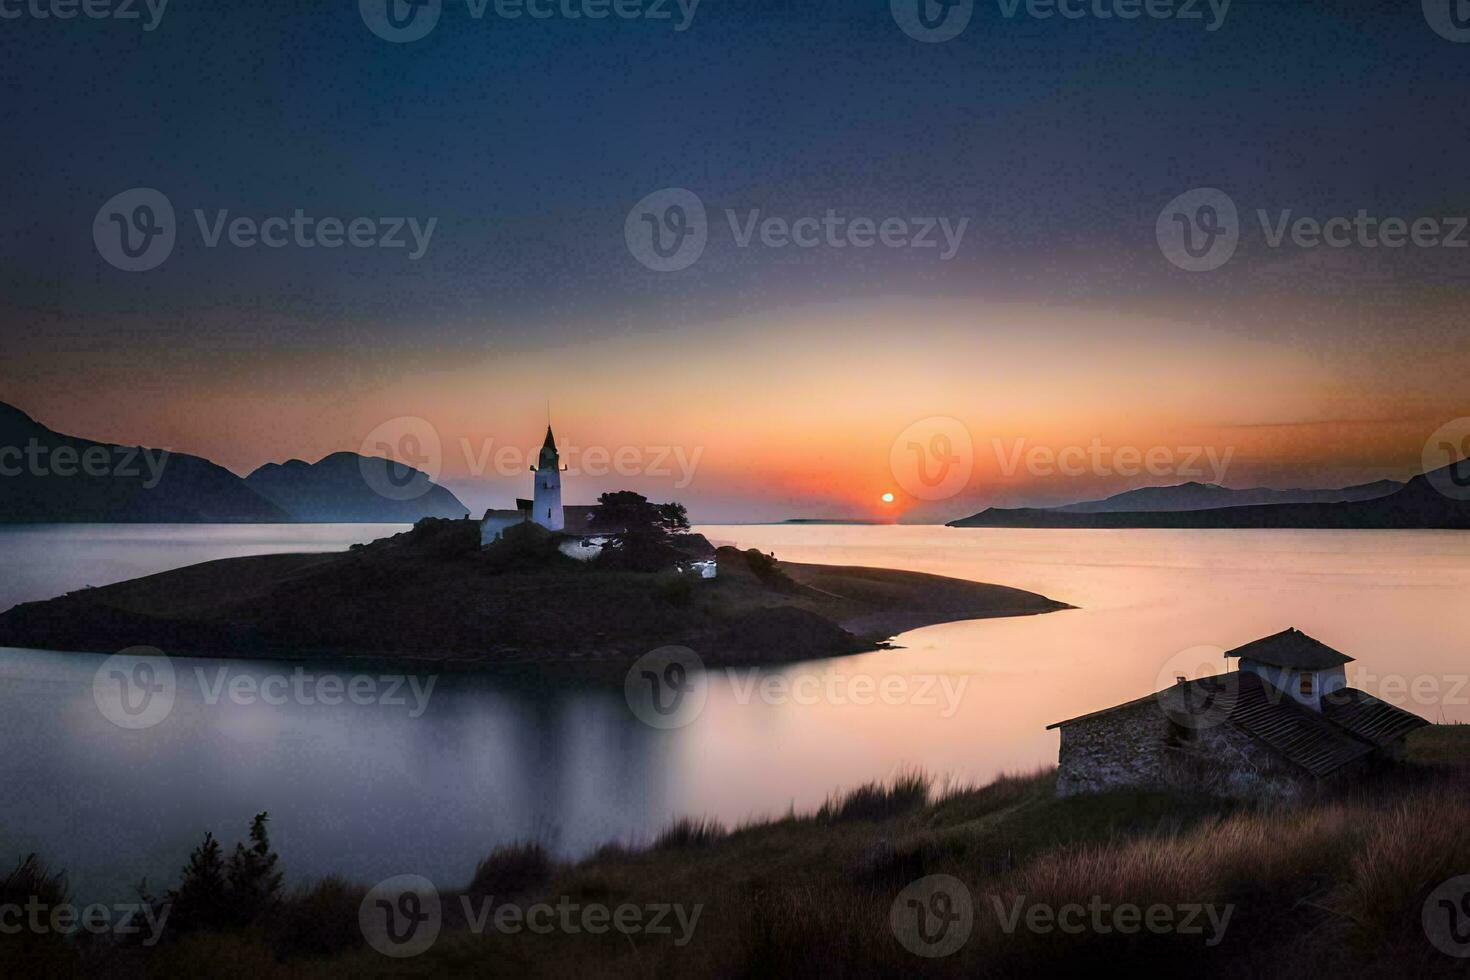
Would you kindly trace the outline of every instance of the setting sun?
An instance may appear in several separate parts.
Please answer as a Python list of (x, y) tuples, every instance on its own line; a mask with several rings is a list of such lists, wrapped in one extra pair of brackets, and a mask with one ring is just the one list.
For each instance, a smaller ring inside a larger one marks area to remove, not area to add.
[(893, 492), (886, 492), (882, 494), (881, 499), (885, 504), (893, 503), (895, 498)]

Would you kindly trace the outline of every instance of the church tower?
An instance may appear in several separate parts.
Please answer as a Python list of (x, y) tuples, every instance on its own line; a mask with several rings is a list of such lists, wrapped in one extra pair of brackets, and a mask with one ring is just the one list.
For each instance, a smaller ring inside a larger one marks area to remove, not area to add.
[(545, 439), (539, 454), (538, 465), (531, 468), (535, 474), (533, 500), (532, 520), (552, 531), (564, 530), (564, 518), (561, 495), (559, 457), (551, 428), (548, 423)]

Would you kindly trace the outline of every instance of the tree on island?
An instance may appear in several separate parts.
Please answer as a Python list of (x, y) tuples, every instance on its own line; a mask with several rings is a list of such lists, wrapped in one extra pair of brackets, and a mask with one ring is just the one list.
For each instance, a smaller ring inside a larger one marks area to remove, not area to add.
[(662, 537), (689, 531), (690, 525), (684, 505), (674, 502), (655, 504), (642, 495), (632, 491), (604, 492), (599, 498), (596, 525), (621, 529), (627, 534), (647, 533)]
[(699, 535), (691, 534), (689, 520), (684, 505), (674, 502), (658, 504), (631, 490), (602, 493), (592, 525), (594, 529), (614, 535), (614, 540), (603, 551), (597, 563), (602, 566), (645, 572), (655, 572), (683, 565), (696, 553), (710, 550), (707, 542)]

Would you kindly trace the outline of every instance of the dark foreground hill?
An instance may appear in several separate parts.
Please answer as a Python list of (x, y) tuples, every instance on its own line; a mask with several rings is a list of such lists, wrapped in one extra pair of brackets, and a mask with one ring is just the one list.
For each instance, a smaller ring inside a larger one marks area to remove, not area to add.
[(12, 406), (0, 403), (0, 522), (21, 523), (70, 522), (133, 522), (188, 523), (284, 522), (291, 519), (281, 508), (257, 494), (233, 473), (205, 459), (181, 453), (103, 443), (56, 433)]
[(1470, 529), (1470, 489), (1459, 485), (1470, 480), (1470, 462), (1464, 461), (1431, 473), (1417, 476), (1396, 492), (1376, 499), (1328, 503), (1273, 504), (1188, 511), (1080, 513), (1034, 508), (1010, 509), (993, 508), (948, 524), (954, 527), (1102, 528), (1188, 528), (1211, 529), (1246, 528), (1279, 529)]
[(480, 550), (477, 522), (427, 519), (408, 532), (342, 553), (269, 555), (220, 560), (18, 606), (0, 615), (0, 646), (104, 652), (145, 644), (175, 655), (293, 659), (348, 656), (429, 661), (471, 667), (522, 663), (624, 661), (669, 643), (687, 646), (709, 662), (792, 661), (859, 652), (900, 631), (945, 621), (1049, 612), (1069, 606), (1022, 590), (911, 572), (786, 563), (756, 553), (720, 548), (717, 579), (636, 571), (596, 562), (585, 564), (559, 554), (554, 540), (506, 541), (487, 551)]
[[(352, 869), (288, 890), (256, 913), (247, 905), (221, 927), (189, 930), (188, 907), (169, 915), (160, 941), (69, 943), (54, 930), (0, 938), (0, 973), (11, 977), (227, 976), (279, 980), (405, 976), (603, 977), (1066, 977), (1095, 975), (1102, 964), (1124, 975), (1208, 977), (1463, 977), (1464, 919), (1449, 889), (1470, 864), (1470, 726), (1435, 726), (1411, 734), (1404, 767), (1292, 806), (1254, 805), (1164, 790), (1056, 798), (1054, 769), (1001, 778), (987, 785), (937, 787), (918, 772), (838, 792), (818, 810), (752, 818), (731, 830), (712, 820), (689, 817), (636, 841), (615, 841), (578, 860), (563, 860), (535, 841), (499, 847), (455, 880), (432, 881), (438, 914), (423, 941), (394, 919), (396, 949), (382, 940), (387, 910), (416, 911)], [(0, 881), (0, 901), (48, 894), (59, 905), (65, 884), (40, 860)], [(230, 825), (206, 827), (226, 841), (243, 833), (248, 813)], [(170, 885), (179, 872), (158, 864), (155, 880)], [(288, 817), (270, 825), (285, 840), (292, 830)], [(387, 838), (380, 847), (407, 855), (411, 848)]]
[(245, 482), (250, 488), (291, 515), (295, 521), (328, 522), (413, 523), (425, 517), (464, 518), (469, 510), (447, 489), (432, 482), (428, 474), (403, 464), (341, 451), (310, 464), (300, 460), (267, 464), (250, 473)]

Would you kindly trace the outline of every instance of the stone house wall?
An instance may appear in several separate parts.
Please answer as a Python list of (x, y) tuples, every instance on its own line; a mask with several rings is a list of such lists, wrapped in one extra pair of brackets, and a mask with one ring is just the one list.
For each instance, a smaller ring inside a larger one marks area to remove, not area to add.
[(1162, 782), (1163, 756), (1169, 729), (1168, 718), (1156, 703), (1148, 701), (1103, 714), (1070, 722), (1061, 726), (1057, 791), (1059, 796), (1099, 792), (1115, 788), (1159, 786)]
[(1059, 797), (1124, 788), (1140, 789), (1174, 787), (1233, 797), (1265, 797), (1287, 799), (1299, 797), (1313, 782), (1308, 774), (1225, 721), (1193, 727), (1174, 723), (1158, 702), (1150, 699), (1138, 704), (1061, 726), (1057, 792)]

